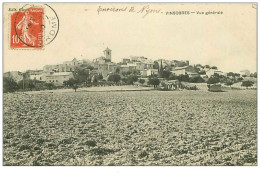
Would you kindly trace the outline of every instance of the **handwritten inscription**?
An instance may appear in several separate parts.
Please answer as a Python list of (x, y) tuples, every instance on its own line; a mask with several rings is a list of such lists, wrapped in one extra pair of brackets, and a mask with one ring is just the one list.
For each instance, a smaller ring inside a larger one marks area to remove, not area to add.
[(118, 8), (114, 7), (105, 7), (105, 8), (101, 6), (99, 6), (97, 10), (98, 14), (100, 14), (102, 12), (124, 12), (135, 13), (142, 14), (142, 17), (145, 17), (150, 14), (157, 14), (164, 13), (160, 10), (162, 9), (154, 9), (150, 8), (150, 5), (147, 5), (137, 8), (133, 6), (131, 7), (125, 6), (127, 7), (122, 7)]
[(99, 7), (98, 5), (97, 11), (98, 15), (108, 12), (113, 13), (134, 13), (139, 14), (144, 18), (151, 14), (158, 15), (220, 15), (224, 13), (221, 11), (186, 11), (188, 10), (182, 11), (173, 10), (175, 11), (168, 11), (170, 10), (165, 11), (161, 9), (157, 8), (153, 8), (153, 7), (149, 5), (137, 6), (132, 6), (114, 7), (116, 6), (108, 7), (104, 7), (100, 5)]

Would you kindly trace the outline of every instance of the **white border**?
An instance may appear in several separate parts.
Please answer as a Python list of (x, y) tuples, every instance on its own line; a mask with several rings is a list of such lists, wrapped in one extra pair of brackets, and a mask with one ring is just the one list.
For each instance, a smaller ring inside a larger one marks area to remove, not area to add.
[[(181, 167), (165, 167), (155, 166), (149, 167), (145, 166), (141, 167), (133, 166), (135, 167), (91, 167), (87, 166), (79, 167), (21, 167), (3, 167), (2, 152), (3, 141), (2, 138), (2, 123), (0, 129), (1, 133), (0, 140), (1, 143), (0, 148), (1, 159), (0, 164), (0, 182), (6, 184), (13, 184), (11, 183), (19, 184), (24, 183), (28, 184), (55, 183), (55, 184), (62, 183), (125, 183), (193, 183), (198, 183), (202, 184), (205, 183), (209, 184), (213, 183), (227, 183), (231, 184), (236, 183), (259, 183), (260, 178), (259, 175), (260, 171), (259, 166), (255, 167), (208, 167), (187, 167), (189, 166)], [(3, 42), (0, 47), (2, 48), (1, 57), (3, 63)], [(152, 1), (130, 1), (133, 2), (159, 2), (151, 0)], [(2, 80), (2, 73), (0, 82), (1, 90), (3, 85)], [(100, 2), (102, 1), (77, 1), (80, 2)], [(70, 2), (65, 0), (61, 1), (59, 0), (55, 0), (55, 2)], [(119, 2), (117, 1), (110, 1), (104, 0), (103, 2)], [(18, 2), (16, 1), (10, 0), (5, 2)], [(195, 1), (180, 1), (183, 2), (197, 2)], [(1, 108), (4, 103), (1, 99)], [(1, 10), (3, 10), (3, 4), (1, 4)], [(199, 2), (210, 2), (212, 1), (201, 1)], [(229, 3), (226, 1), (216, 1), (219, 2), (224, 2)], [(1, 23), (1, 34), (3, 30)], [(0, 113), (2, 118), (2, 107)], [(2, 12), (0, 17), (3, 19)], [(26, 0), (25, 2), (34, 2)], [(40, 1), (44, 3), (49, 1)], [(2, 64), (0, 66), (3, 72)], [(0, 93), (2, 99), (3, 99), (2, 93)], [(162, 1), (165, 2), (173, 2), (171, 1)], [(258, 141), (258, 149), (259, 147), (259, 139)], [(259, 159), (259, 151), (258, 153), (258, 161)], [(237, 2), (244, 2), (238, 0)], [(259, 125), (258, 127), (258, 133), (259, 131)], [(259, 65), (258, 70), (259, 72)], [(259, 107), (259, 100), (258, 105)]]

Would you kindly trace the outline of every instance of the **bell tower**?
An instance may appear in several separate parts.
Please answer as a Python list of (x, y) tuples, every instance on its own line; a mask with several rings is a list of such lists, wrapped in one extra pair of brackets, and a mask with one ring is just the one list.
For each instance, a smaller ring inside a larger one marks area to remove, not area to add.
[(105, 60), (105, 62), (111, 62), (111, 53), (112, 49), (111, 51), (108, 47), (102, 52), (104, 52)]

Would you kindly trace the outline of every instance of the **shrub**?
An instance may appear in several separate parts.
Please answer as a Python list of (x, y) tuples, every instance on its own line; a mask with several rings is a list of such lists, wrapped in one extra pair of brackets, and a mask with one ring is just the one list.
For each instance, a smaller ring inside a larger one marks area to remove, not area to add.
[(215, 77), (210, 77), (208, 80), (207, 84), (215, 84), (220, 82), (220, 79), (218, 77), (214, 76)]
[(241, 86), (245, 86), (248, 90), (248, 86), (249, 87), (253, 86), (254, 82), (252, 81), (243, 81), (241, 85)]
[(5, 93), (9, 92), (13, 92), (17, 90), (18, 90), (18, 85), (13, 78), (5, 77), (3, 77), (3, 92)]
[(143, 85), (145, 82), (145, 80), (143, 79), (139, 79), (139, 83)]
[(198, 90), (197, 86), (196, 85), (194, 86), (185, 86), (184, 88), (188, 90)]
[(199, 76), (197, 77), (193, 77), (189, 79), (189, 82), (194, 83), (201, 83), (206, 81), (201, 77)]
[(165, 71), (162, 71), (162, 78), (164, 78), (169, 79), (169, 78), (171, 74), (171, 72), (167, 70), (163, 70)]
[(187, 75), (181, 75), (177, 76), (177, 78), (179, 81), (188, 82), (189, 80), (189, 76)]
[(64, 85), (68, 86), (74, 89), (75, 91), (75, 93), (79, 86), (79, 81), (73, 78), (71, 78), (67, 81), (64, 81)]
[(109, 75), (108, 80), (109, 81), (117, 83), (121, 80), (121, 78), (119, 74), (111, 74), (113, 75)]
[(159, 79), (155, 77), (151, 78), (149, 78), (148, 84), (151, 85), (155, 86), (154, 87), (154, 88), (158, 86), (160, 83)]
[(89, 140), (84, 143), (89, 146), (94, 147), (97, 145), (96, 142), (97, 141)]
[(230, 87), (235, 83), (231, 81), (227, 81), (225, 84), (226, 86), (230, 86)]

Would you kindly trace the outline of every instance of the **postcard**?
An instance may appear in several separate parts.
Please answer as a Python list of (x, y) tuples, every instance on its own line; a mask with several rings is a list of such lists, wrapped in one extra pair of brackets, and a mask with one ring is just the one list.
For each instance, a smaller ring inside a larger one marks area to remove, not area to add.
[(3, 166), (10, 166), (222, 166), (257, 166), (257, 3), (4, 3), (3, 10)]

